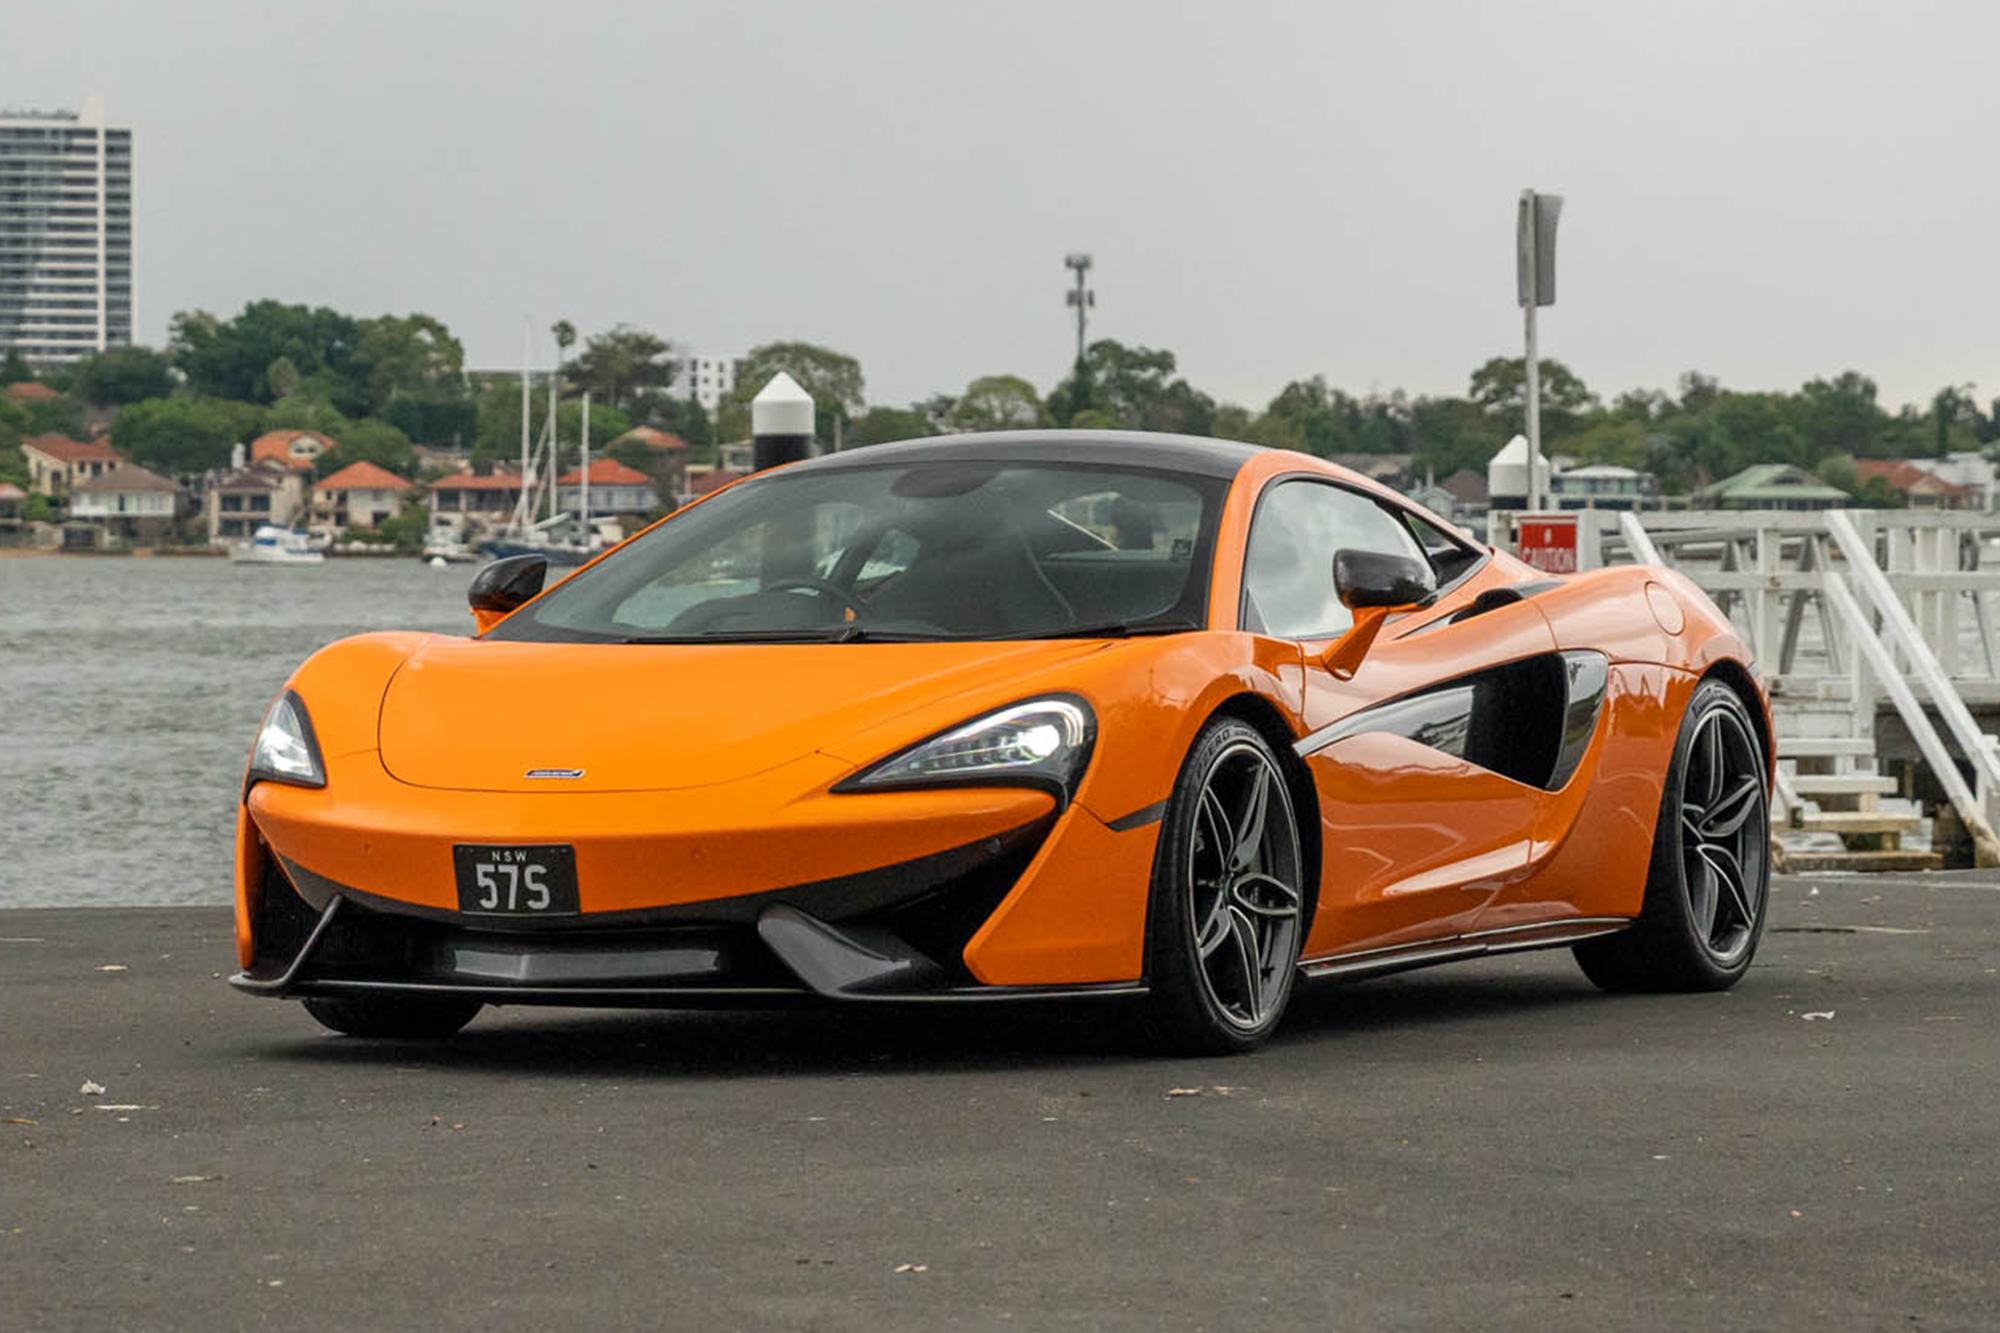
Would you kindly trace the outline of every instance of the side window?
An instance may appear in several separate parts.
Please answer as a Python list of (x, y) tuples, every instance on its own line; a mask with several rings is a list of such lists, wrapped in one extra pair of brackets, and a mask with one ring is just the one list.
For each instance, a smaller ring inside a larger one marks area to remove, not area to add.
[(1439, 586), (1451, 582), (1480, 561), (1482, 552), (1468, 546), (1462, 539), (1448, 534), (1437, 526), (1414, 514), (1406, 514), (1405, 519), (1430, 562)]
[(1425, 554), (1404, 524), (1369, 497), (1330, 484), (1298, 480), (1278, 482), (1262, 496), (1252, 523), (1245, 563), (1243, 627), (1287, 639), (1328, 639), (1344, 633), (1352, 623), (1351, 613), (1339, 602), (1332, 576), (1333, 557), (1340, 549), (1359, 549), (1425, 560)]

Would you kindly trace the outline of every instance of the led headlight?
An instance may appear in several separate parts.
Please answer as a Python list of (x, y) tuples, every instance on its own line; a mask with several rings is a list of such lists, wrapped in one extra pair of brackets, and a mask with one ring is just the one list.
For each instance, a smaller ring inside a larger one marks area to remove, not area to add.
[(1063, 695), (1025, 701), (990, 713), (894, 754), (833, 788), (838, 792), (959, 785), (1021, 785), (1048, 788), (1065, 805), (1089, 761), (1095, 734), (1094, 715), (1080, 698)]
[(296, 694), (288, 690), (275, 701), (266, 715), (253, 749), (245, 788), (259, 781), (270, 781), (314, 788), (325, 787), (325, 774), (316, 740), (303, 703)]

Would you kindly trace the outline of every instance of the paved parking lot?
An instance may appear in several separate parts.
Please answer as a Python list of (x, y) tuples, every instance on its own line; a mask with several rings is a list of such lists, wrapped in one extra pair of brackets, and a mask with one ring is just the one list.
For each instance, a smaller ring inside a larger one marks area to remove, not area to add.
[(1756, 969), (1728, 996), (1604, 998), (1562, 953), (1525, 955), (1307, 993), (1273, 1047), (1250, 1059), (1173, 1062), (1134, 1047), (1121, 1009), (949, 1014), (687, 1014), (491, 1011), (448, 1046), (376, 1046), (322, 1035), (297, 1007), (235, 996), (218, 977), (232, 962), (226, 914), (193, 910), (0, 911), (0, 1326), (10, 1328), (1199, 1328), (1996, 1328), (2000, 1311), (2000, 877), (1972, 874), (1782, 880)]

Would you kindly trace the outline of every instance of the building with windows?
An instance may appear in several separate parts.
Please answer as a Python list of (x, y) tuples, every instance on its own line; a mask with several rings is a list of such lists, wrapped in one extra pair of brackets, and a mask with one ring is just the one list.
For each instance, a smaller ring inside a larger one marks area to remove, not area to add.
[(743, 358), (735, 354), (711, 355), (688, 353), (678, 357), (675, 376), (667, 392), (676, 397), (697, 401), (711, 415), (715, 413), (720, 402), (735, 386), (738, 368)]
[(78, 112), (0, 110), (0, 347), (18, 351), (30, 364), (45, 366), (70, 362), (111, 347), (131, 345), (133, 335), (132, 192), (132, 131), (107, 124), (101, 98), (89, 97)]
[(100, 524), (105, 535), (125, 543), (154, 544), (170, 535), (178, 512), (178, 489), (173, 482), (137, 465), (128, 464), (80, 482), (72, 489), (69, 518)]
[(20, 447), (30, 471), (30, 489), (36, 493), (52, 497), (64, 496), (81, 483), (125, 466), (125, 461), (112, 446), (108, 435), (86, 443), (60, 435), (43, 435), (24, 440)]
[(207, 492), (206, 513), (210, 543), (219, 544), (251, 540), (260, 526), (268, 525), (291, 526), (307, 506), (307, 472), (288, 467), (281, 461), (269, 460), (222, 475)]
[(415, 488), (411, 482), (371, 462), (357, 461), (339, 470), (314, 485), (311, 511), (313, 524), (339, 529), (356, 528), (373, 529), (384, 519), (394, 517), (401, 512), (408, 492)]

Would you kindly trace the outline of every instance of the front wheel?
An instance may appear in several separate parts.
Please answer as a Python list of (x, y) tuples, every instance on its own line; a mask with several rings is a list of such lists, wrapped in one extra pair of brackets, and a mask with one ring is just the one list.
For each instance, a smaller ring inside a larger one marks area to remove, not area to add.
[(1629, 930), (1576, 945), (1573, 952), (1589, 980), (1605, 990), (1699, 991), (1728, 989), (1748, 970), (1764, 926), (1770, 873), (1767, 767), (1758, 728), (1739, 696), (1725, 683), (1711, 678), (1697, 686), (1685, 713), (1666, 777), (1640, 919)]
[(480, 1001), (464, 999), (434, 999), (412, 1000), (399, 997), (371, 995), (345, 998), (309, 997), (302, 1001), (307, 1012), (326, 1028), (343, 1035), (383, 1039), (433, 1040), (448, 1037), (462, 1029), (483, 1007)]
[(1203, 729), (1185, 762), (1165, 812), (1151, 895), (1148, 964), (1152, 1026), (1165, 1047), (1180, 1054), (1228, 1054), (1252, 1051), (1277, 1027), (1292, 993), (1306, 922), (1306, 879), (1291, 792), (1277, 758), (1261, 734), (1242, 722), (1223, 718)]

